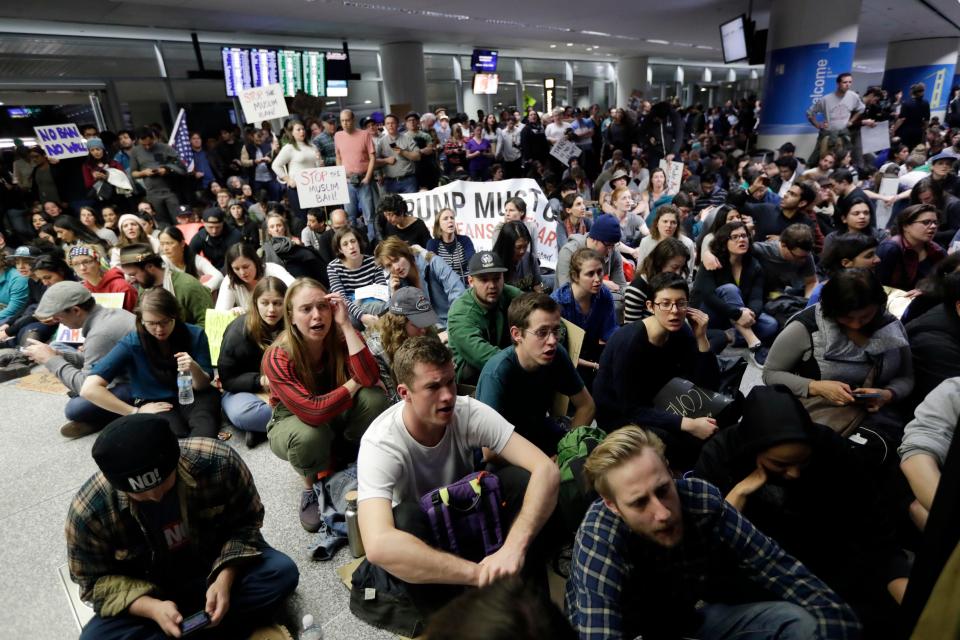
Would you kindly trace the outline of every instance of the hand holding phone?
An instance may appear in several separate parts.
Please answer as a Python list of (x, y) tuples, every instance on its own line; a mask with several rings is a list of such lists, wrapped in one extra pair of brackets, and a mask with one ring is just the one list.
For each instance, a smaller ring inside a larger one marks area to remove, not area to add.
[(852, 394), (856, 402), (857, 401), (866, 401), (876, 399), (880, 399), (884, 397), (884, 394), (877, 392), (860, 392), (854, 391)]
[(211, 620), (210, 616), (204, 611), (200, 611), (184, 619), (180, 625), (181, 636), (184, 637), (196, 631), (206, 627), (210, 624)]

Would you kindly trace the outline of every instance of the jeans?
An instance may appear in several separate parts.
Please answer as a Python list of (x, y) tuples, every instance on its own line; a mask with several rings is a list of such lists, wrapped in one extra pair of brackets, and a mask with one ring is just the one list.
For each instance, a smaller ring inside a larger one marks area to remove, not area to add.
[[(97, 426), (105, 426), (121, 416), (101, 408), (82, 397), (77, 396), (71, 398), (67, 403), (64, 413), (67, 420), (85, 423)], [(110, 388), (111, 393), (124, 402), (129, 404), (133, 402), (129, 385), (121, 383)]]
[(222, 398), (222, 408), (228, 419), (236, 428), (245, 431), (250, 431), (266, 433), (266, 427), (272, 416), (272, 408), (258, 396), (252, 393), (246, 392), (233, 393), (225, 391)]
[[(760, 340), (767, 344), (776, 336), (779, 326), (777, 320), (765, 313), (760, 313), (756, 318), (756, 322), (751, 328)], [(716, 294), (726, 303), (731, 306), (744, 307), (743, 294), (737, 285), (731, 283), (719, 286), (716, 290)], [(733, 323), (727, 319), (726, 310), (707, 307), (706, 311), (710, 317), (710, 327), (717, 329), (727, 329)], [(737, 333), (734, 345), (743, 345), (743, 338)]]
[[(286, 555), (272, 548), (262, 549), (262, 556), (251, 564), (242, 564), (241, 572), (230, 591), (230, 607), (221, 625), (209, 631), (202, 631), (188, 637), (198, 639), (215, 637), (226, 638), (245, 638), (252, 629), (269, 621), (269, 611), (295, 590), (299, 581), (299, 571), (295, 563)], [(166, 640), (167, 636), (163, 633), (154, 621), (126, 613), (118, 616), (103, 618), (95, 615), (82, 631), (81, 640)], [(192, 593), (157, 594), (153, 597), (168, 597), (176, 602), (180, 614), (185, 618), (204, 608), (205, 578), (201, 577)], [(178, 592), (184, 589), (181, 585), (177, 585)]]
[(368, 240), (372, 242), (376, 239), (376, 235), (374, 222), (376, 211), (375, 187), (372, 181), (365, 185), (361, 183), (354, 184), (348, 180), (349, 202), (344, 206), (351, 226), (357, 227), (359, 215), (362, 211), (363, 220), (367, 228)]
[(699, 640), (803, 640), (816, 637), (818, 632), (816, 619), (802, 607), (791, 603), (780, 601), (772, 601), (740, 605), (708, 604), (701, 609), (704, 621), (696, 636)]
[(386, 193), (396, 193), (400, 194), (407, 193), (413, 193), (418, 190), (418, 186), (415, 174), (411, 174), (398, 178), (385, 178), (383, 186)]

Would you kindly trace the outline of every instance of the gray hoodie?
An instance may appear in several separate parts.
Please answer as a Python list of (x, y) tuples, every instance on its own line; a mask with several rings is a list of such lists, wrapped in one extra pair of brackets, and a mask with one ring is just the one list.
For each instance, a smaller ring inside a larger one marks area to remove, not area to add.
[[(80, 390), (92, 367), (96, 362), (108, 354), (121, 338), (135, 330), (135, 315), (123, 309), (105, 308), (98, 304), (92, 308), (81, 330), (84, 337), (83, 352), (62, 353), (49, 359), (45, 365), (73, 394), (79, 395)], [(114, 378), (113, 383), (126, 381), (119, 378)]]
[(915, 418), (905, 426), (902, 442), (898, 450), (902, 462), (915, 454), (928, 454), (935, 458), (939, 466), (943, 468), (960, 415), (960, 377), (953, 377), (945, 380), (931, 391), (916, 409)]

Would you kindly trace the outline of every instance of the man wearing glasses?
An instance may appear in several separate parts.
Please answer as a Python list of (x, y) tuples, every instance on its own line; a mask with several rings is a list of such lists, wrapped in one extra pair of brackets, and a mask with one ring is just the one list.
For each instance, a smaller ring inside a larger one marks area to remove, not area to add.
[[(57, 352), (49, 344), (33, 341), (26, 348), (26, 354), (34, 361), (44, 366), (68, 388), (71, 398), (66, 404), (65, 415), (68, 421), (59, 429), (62, 435), (69, 438), (81, 437), (97, 431), (119, 416), (100, 408), (78, 395), (94, 364), (102, 358), (126, 335), (136, 330), (134, 315), (127, 310), (105, 308), (96, 303), (91, 293), (80, 282), (64, 281), (52, 285), (45, 291), (35, 312), (36, 318), (48, 319), (74, 330), (80, 329), (84, 338), (83, 352)], [(133, 402), (126, 379), (118, 379), (110, 390), (115, 396), (128, 403)]]
[(206, 310), (213, 307), (211, 292), (191, 275), (168, 268), (161, 257), (155, 253), (149, 245), (137, 243), (122, 247), (120, 254), (120, 265), (129, 280), (133, 281), (144, 290), (154, 287), (161, 286), (175, 296), (184, 314), (184, 321), (189, 324), (193, 324), (203, 328), (205, 324)]
[(532, 292), (517, 297), (508, 307), (508, 326), (513, 344), (500, 352), (488, 361), (481, 372), (476, 391), (476, 398), (496, 410), (514, 426), (519, 433), (536, 445), (548, 455), (555, 455), (557, 443), (567, 430), (558, 420), (548, 416), (556, 393), (569, 396), (575, 410), (571, 423), (574, 427), (592, 424), (595, 408), (593, 400), (560, 341), (562, 323), (559, 304), (547, 294)]

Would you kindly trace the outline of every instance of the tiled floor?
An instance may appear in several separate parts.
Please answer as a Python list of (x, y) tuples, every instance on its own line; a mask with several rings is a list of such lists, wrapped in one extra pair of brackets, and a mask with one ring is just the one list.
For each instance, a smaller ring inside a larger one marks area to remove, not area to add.
[[(0, 618), (5, 624), (0, 637), (39, 640), (66, 640), (79, 637), (78, 626), (58, 569), (67, 562), (63, 528), (68, 504), (82, 483), (96, 470), (90, 452), (95, 436), (69, 441), (59, 435), (66, 397), (17, 389), (14, 382), (0, 385), (0, 563), (5, 581), (0, 593)], [(250, 467), (266, 508), (264, 536), (275, 547), (291, 556), (301, 568), (300, 588), (289, 603), (289, 618), (296, 619), (309, 612), (323, 624), (326, 640), (390, 639), (396, 636), (369, 627), (352, 616), (348, 609), (349, 593), (336, 574), (336, 568), (352, 559), (345, 548), (330, 562), (321, 563), (307, 559), (306, 552), (311, 536), (302, 529), (297, 516), (300, 482), (288, 465), (275, 457), (266, 444), (249, 451), (238, 436), (230, 440)]]

